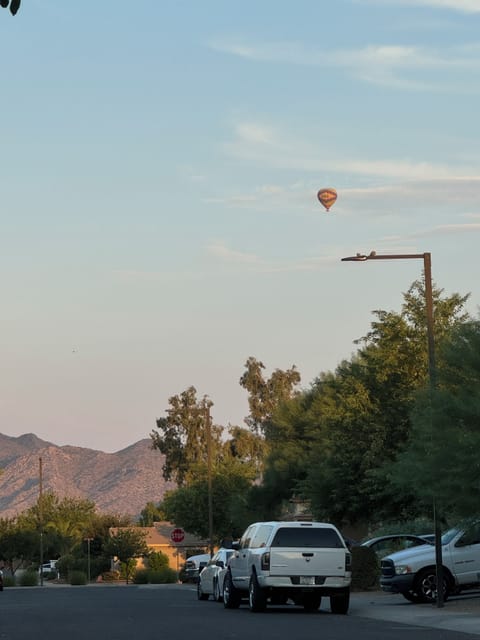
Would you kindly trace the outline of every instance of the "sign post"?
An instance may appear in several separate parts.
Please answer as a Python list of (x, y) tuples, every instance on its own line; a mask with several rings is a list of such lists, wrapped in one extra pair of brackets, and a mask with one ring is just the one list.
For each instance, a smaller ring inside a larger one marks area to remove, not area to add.
[[(184, 541), (185, 536), (185, 530), (179, 527), (177, 527), (172, 530), (170, 535), (171, 539), (174, 544), (179, 544)], [(179, 550), (178, 547), (176, 551), (177, 559), (177, 574), (179, 570)]]

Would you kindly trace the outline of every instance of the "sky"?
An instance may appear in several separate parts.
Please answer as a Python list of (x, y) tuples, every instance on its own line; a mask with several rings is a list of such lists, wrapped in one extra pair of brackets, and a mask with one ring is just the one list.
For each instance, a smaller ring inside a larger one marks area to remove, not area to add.
[[(148, 436), (168, 407), (168, 399), (194, 385), (199, 398), (209, 395), (214, 423), (240, 425), (248, 414), (247, 392), (238, 384), (249, 356), (264, 362), (267, 378), (276, 369), (298, 368), (306, 390), (321, 372), (331, 371), (358, 349), (353, 341), (368, 333), (375, 309), (400, 311), (404, 293), (422, 273), (423, 260), (341, 262), (342, 257), (375, 251), (379, 254), (431, 253), (433, 284), (449, 293), (471, 294), (466, 309), (478, 317), (480, 257), (480, 0), (135, 0), (24, 0), (16, 17), (0, 8), (0, 294), (0, 432), (13, 437), (32, 432), (47, 441), (114, 452)], [(339, 198), (328, 214), (316, 199), (318, 189), (335, 187)]]

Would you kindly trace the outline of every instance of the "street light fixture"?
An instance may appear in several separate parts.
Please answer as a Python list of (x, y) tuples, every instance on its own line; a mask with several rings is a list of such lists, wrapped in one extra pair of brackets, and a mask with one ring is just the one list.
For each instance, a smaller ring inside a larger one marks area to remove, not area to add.
[[(422, 259), (424, 264), (425, 294), (428, 347), (429, 371), (429, 382), (431, 398), (436, 385), (436, 376), (433, 317), (433, 301), (431, 267), (431, 254), (427, 252), (418, 254), (377, 254), (374, 250), (367, 254), (358, 253), (354, 256), (342, 258), (341, 261), (348, 261), (361, 262), (369, 260), (391, 260), (414, 259)], [(442, 608), (444, 603), (443, 590), (439, 585), (443, 585), (443, 566), (440, 524), (437, 515), (436, 502), (434, 497), (433, 506), (435, 537), (436, 575), (437, 577), (437, 607)]]

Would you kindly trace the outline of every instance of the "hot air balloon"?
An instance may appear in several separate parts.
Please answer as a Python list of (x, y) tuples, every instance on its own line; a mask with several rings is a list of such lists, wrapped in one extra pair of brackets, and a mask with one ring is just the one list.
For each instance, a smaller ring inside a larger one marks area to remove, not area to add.
[(331, 188), (322, 188), (317, 192), (317, 197), (320, 202), (325, 208), (327, 212), (328, 212), (335, 202), (337, 198), (337, 193), (335, 189)]

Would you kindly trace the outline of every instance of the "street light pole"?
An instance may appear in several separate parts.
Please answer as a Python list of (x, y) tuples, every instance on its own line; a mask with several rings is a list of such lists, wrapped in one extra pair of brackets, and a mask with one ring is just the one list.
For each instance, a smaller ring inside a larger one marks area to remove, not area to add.
[(42, 457), (39, 457), (39, 486), (38, 509), (39, 526), (40, 548), (40, 586), (43, 586), (43, 562), (44, 558), (43, 537), (44, 533), (43, 528), (44, 528), (43, 521), (43, 464)]
[(91, 577), (91, 572), (90, 551), (90, 545), (94, 538), (90, 537), (86, 537), (85, 540), (87, 543), (87, 577), (88, 583), (90, 583)]
[[(436, 384), (436, 371), (434, 337), (433, 306), (433, 298), (431, 268), (431, 253), (409, 254), (377, 254), (374, 250), (367, 255), (358, 253), (354, 256), (342, 258), (341, 261), (349, 261), (360, 262), (370, 260), (383, 260), (422, 259), (424, 264), (425, 294), (426, 318), (428, 349), (428, 363), (430, 396), (431, 402)], [(443, 584), (443, 566), (440, 522), (438, 517), (436, 500), (434, 495), (433, 500), (433, 512), (435, 535), (435, 554), (437, 585), (437, 607), (442, 608), (444, 603), (444, 599), (443, 588), (439, 587)], [(433, 420), (431, 403), (430, 410), (430, 420)]]
[(209, 548), (210, 556), (213, 557), (213, 507), (212, 484), (212, 440), (211, 425), (210, 404), (207, 400), (205, 410), (205, 421), (207, 445), (207, 472), (208, 494), (208, 519), (209, 541)]

